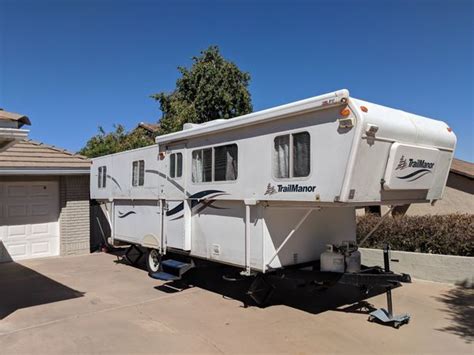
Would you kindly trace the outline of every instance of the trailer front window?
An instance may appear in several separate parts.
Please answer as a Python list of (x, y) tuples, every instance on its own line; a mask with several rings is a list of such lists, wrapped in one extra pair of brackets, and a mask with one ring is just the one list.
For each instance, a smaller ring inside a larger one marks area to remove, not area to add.
[(305, 177), (309, 175), (310, 171), (310, 136), (308, 132), (297, 133), (279, 136), (274, 139), (273, 170), (274, 177), (279, 178), (284, 178)]

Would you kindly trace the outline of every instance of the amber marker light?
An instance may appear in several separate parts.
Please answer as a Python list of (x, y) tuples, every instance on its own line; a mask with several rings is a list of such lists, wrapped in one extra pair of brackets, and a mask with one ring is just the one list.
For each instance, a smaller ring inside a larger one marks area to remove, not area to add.
[(366, 112), (368, 112), (368, 108), (365, 106), (360, 106), (361, 111)]
[(344, 117), (348, 117), (350, 114), (350, 110), (347, 108), (343, 109), (340, 112), (340, 114)]
[(447, 128), (448, 132), (452, 132), (452, 128), (448, 127)]

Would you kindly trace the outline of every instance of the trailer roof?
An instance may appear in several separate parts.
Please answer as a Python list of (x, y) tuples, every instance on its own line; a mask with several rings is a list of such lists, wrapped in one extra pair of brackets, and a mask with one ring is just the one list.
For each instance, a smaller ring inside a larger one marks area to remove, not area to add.
[(229, 130), (260, 123), (264, 121), (269, 121), (279, 119), (299, 113), (310, 112), (329, 107), (343, 104), (349, 97), (349, 92), (346, 88), (341, 90), (318, 96), (256, 112), (230, 119), (220, 119), (197, 125), (193, 125), (189, 128), (181, 131), (157, 137), (155, 141), (159, 144), (172, 141), (181, 140), (217, 132)]

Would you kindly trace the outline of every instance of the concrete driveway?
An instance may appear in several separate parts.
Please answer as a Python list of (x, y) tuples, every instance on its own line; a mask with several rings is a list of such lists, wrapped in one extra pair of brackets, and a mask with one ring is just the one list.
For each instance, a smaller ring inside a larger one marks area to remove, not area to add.
[[(148, 277), (145, 271), (117, 262), (113, 255), (95, 254), (86, 256), (43, 259), (19, 263), (0, 264), (0, 353), (116, 353), (298, 353), (441, 353), (446, 354), (473, 353), (473, 290), (444, 284), (416, 281), (394, 290), (395, 311), (411, 313), (413, 321), (399, 330), (367, 322), (367, 315), (353, 311), (349, 304), (340, 303), (355, 301), (347, 290), (328, 291), (310, 294), (292, 291), (274, 295), (273, 304), (267, 308), (243, 307), (242, 285), (220, 281), (219, 270), (197, 271), (192, 277), (196, 286), (178, 291)], [(366, 300), (376, 306), (385, 306), (385, 295), (379, 295)]]

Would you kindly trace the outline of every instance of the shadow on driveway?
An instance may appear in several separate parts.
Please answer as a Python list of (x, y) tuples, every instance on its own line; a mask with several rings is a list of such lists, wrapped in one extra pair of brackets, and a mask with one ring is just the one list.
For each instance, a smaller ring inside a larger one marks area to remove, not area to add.
[(441, 296), (436, 298), (437, 301), (442, 302), (448, 307), (447, 312), (452, 323), (450, 325), (438, 330), (440, 331), (453, 333), (464, 339), (468, 343), (472, 343), (474, 340), (474, 285), (467, 280), (455, 286), (456, 287), (448, 291)]
[[(358, 287), (338, 284), (328, 288), (306, 287), (276, 287), (265, 307), (283, 305), (314, 314), (335, 310), (348, 313), (359, 313), (367, 314), (379, 307), (387, 308), (385, 304), (372, 305), (364, 300), (385, 293), (386, 289), (382, 287), (374, 287), (369, 290), (361, 291)], [(247, 293), (253, 278), (245, 278), (232, 282), (223, 280), (223, 276), (231, 274), (235, 275), (237, 269), (232, 267), (214, 263), (204, 263), (205, 267), (199, 267), (191, 270), (184, 275), (183, 280), (168, 282), (154, 288), (165, 293), (179, 292), (190, 287), (197, 287), (220, 295), (224, 298), (242, 301), (242, 307), (257, 306)], [(145, 258), (141, 256), (135, 265), (131, 265), (128, 261), (123, 258), (123, 250), (112, 253), (117, 256), (116, 263), (127, 265), (146, 271)]]
[(0, 320), (6, 317), (17, 310), (23, 308), (82, 297), (84, 293), (70, 288), (47, 277), (33, 270), (15, 262), (9, 262), (5, 263), (0, 263)]

